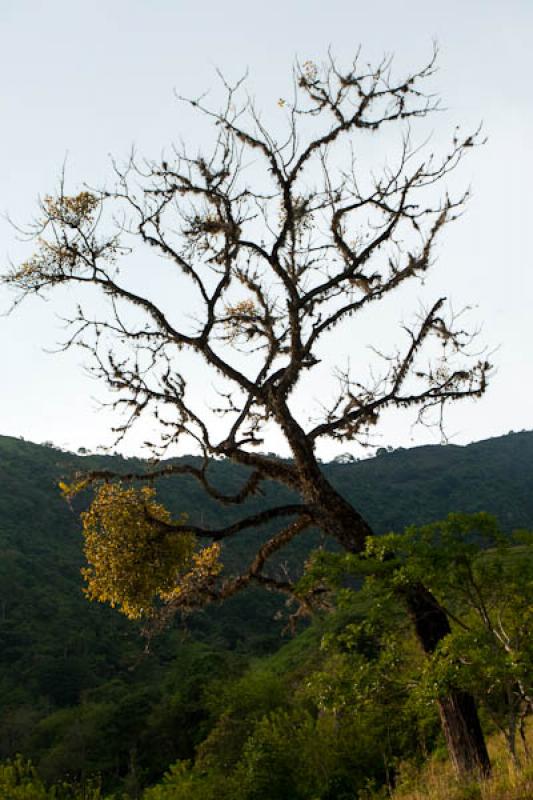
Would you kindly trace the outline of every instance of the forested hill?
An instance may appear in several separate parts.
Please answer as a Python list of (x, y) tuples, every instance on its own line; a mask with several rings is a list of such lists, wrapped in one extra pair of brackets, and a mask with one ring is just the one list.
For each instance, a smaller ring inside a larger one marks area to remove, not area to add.
[[(142, 660), (143, 644), (138, 628), (111, 609), (87, 602), (81, 591), (80, 566), (82, 562), (79, 508), (73, 509), (61, 498), (57, 483), (78, 471), (107, 467), (123, 472), (144, 467), (142, 461), (127, 461), (117, 456), (73, 455), (48, 445), (39, 445), (0, 436), (0, 760), (20, 751), (36, 759), (45, 775), (54, 781), (69, 772), (78, 755), (84, 769), (113, 772), (111, 757), (125, 770), (133, 748), (142, 740), (158, 742), (158, 757), (146, 756), (155, 777), (177, 756), (191, 758), (204, 717), (196, 718), (199, 673), (205, 678), (232, 652), (232, 659), (271, 651), (279, 646), (283, 622), (273, 622), (281, 601), (275, 596), (255, 589), (197, 617), (187, 624), (194, 638), (200, 638), (204, 644), (177, 644), (182, 634), (174, 631), (157, 641), (153, 658)], [(533, 432), (522, 432), (462, 447), (447, 445), (384, 452), (366, 461), (323, 465), (329, 477), (379, 532), (441, 518), (451, 511), (487, 510), (499, 516), (504, 528), (533, 527)], [(216, 508), (192, 479), (171, 479), (158, 486), (161, 497), (176, 512), (183, 512), (207, 525), (230, 521), (240, 510)], [(227, 548), (225, 559), (232, 571), (244, 565), (264, 531), (234, 540)], [(233, 492), (245, 476), (241, 468), (219, 462), (214, 466), (213, 481), (226, 492)], [(166, 685), (171, 680), (179, 681), (182, 702), (168, 731)], [(248, 509), (283, 500), (280, 488), (269, 486), (265, 496), (251, 499)], [(81, 755), (73, 752), (82, 712), (85, 737)], [(312, 546), (313, 539), (294, 543), (288, 566), (302, 559), (295, 549)], [(195, 733), (177, 748), (175, 726)], [(183, 687), (183, 669), (190, 677), (187, 691)], [(101, 748), (100, 742), (113, 740), (113, 748)]]
[[(441, 518), (451, 511), (487, 511), (497, 515), (506, 529), (533, 525), (533, 432), (520, 432), (463, 446), (427, 446), (390, 452), (383, 450), (375, 458), (349, 463), (330, 463), (323, 466), (331, 480), (368, 520), (376, 531), (380, 532)], [(8, 603), (13, 596), (12, 588), (21, 560), (30, 559), (33, 567), (46, 571), (46, 584), (67, 579), (81, 560), (78, 514), (61, 497), (56, 484), (61, 479), (68, 479), (77, 471), (106, 467), (118, 471), (143, 470), (143, 462), (114, 456), (79, 455), (63, 452), (51, 445), (39, 445), (8, 437), (0, 437), (0, 541), (3, 554), (2, 563), (1, 602)], [(235, 518), (241, 513), (240, 509), (220, 507), (206, 495), (193, 478), (169, 479), (159, 485), (160, 496), (176, 513), (186, 512), (191, 520), (208, 525), (219, 525)], [(230, 463), (214, 464), (213, 480), (224, 492), (234, 492), (244, 478), (243, 470)], [(266, 496), (254, 498), (248, 504), (248, 510), (280, 500), (285, 493), (277, 487), (267, 486)], [(253, 545), (255, 537), (248, 536), (232, 545), (231, 562), (239, 561)]]
[[(410, 523), (420, 523), (441, 517), (452, 510), (463, 511), (485, 510), (498, 515), (506, 528), (533, 524), (533, 432), (520, 432), (463, 446), (427, 446), (388, 452), (383, 449), (376, 457), (360, 461), (324, 464), (324, 469), (334, 483), (356, 506), (378, 531), (402, 527)], [(119, 456), (75, 455), (46, 444), (40, 445), (9, 437), (0, 437), (0, 528), (3, 542), (36, 556), (56, 555), (59, 547), (65, 556), (79, 552), (79, 540), (71, 534), (79, 527), (77, 517), (62, 499), (57, 488), (58, 481), (72, 476), (75, 472), (105, 467), (120, 472), (143, 469), (145, 465), (139, 460), (126, 460)], [(218, 507), (190, 477), (168, 480), (159, 487), (162, 496), (175, 512), (186, 512), (192, 520), (214, 525), (239, 514), (238, 510)], [(213, 481), (225, 491), (233, 492), (243, 479), (243, 470), (231, 464), (218, 462), (213, 469)], [(279, 489), (272, 487), (266, 491), (266, 499), (252, 499), (250, 506), (265, 504), (274, 492), (279, 500)]]
[(482, 510), (495, 514), (506, 529), (533, 525), (533, 433), (524, 431), (471, 444), (463, 447), (454, 445), (421, 447), (382, 454), (372, 459), (348, 465), (328, 464), (328, 469), (335, 484), (352, 500), (378, 531), (401, 528), (408, 524), (419, 524), (442, 517), (451, 511), (472, 512)]
[[(87, 638), (103, 644), (99, 628), (105, 623), (115, 631), (117, 615), (88, 604), (81, 594), (79, 568), (82, 563), (79, 506), (74, 511), (62, 498), (56, 484), (61, 479), (69, 479), (76, 471), (107, 467), (118, 471), (143, 470), (143, 461), (125, 460), (119, 456), (75, 455), (48, 445), (38, 445), (8, 437), (0, 437), (0, 643), (3, 661), (24, 656), (26, 649), (41, 640), (41, 631), (61, 641), (71, 629), (77, 637), (82, 626), (84, 647), (90, 647)], [(351, 463), (331, 463), (323, 466), (333, 483), (350, 499), (378, 533), (444, 517), (450, 511), (470, 512), (484, 510), (497, 515), (505, 529), (533, 526), (533, 432), (522, 432), (467, 445), (428, 446), (390, 452), (382, 451), (375, 458)], [(191, 477), (163, 481), (158, 488), (161, 497), (175, 513), (186, 512), (192, 520), (208, 525), (227, 523), (242, 514), (242, 509), (218, 507)], [(264, 531), (241, 536), (228, 544), (224, 560), (232, 572), (248, 561)], [(212, 480), (224, 491), (232, 494), (245, 477), (242, 469), (230, 463), (215, 463)], [(226, 637), (230, 642), (251, 634), (242, 623), (242, 603), (238, 600), (216, 615), (227, 622)], [(282, 501), (287, 494), (281, 488), (267, 485), (266, 496), (251, 498), (246, 509), (251, 511), (263, 505)], [(261, 628), (271, 612), (270, 596), (256, 606), (262, 622), (251, 626)], [(310, 548), (311, 541), (294, 541), (288, 554), (289, 566), (300, 547)], [(124, 625), (124, 637), (134, 636), (131, 625)], [(250, 606), (245, 614), (249, 620), (255, 616)]]
[[(442, 518), (450, 511), (487, 511), (497, 515), (505, 529), (533, 525), (533, 432), (520, 432), (464, 446), (427, 446), (391, 452), (382, 451), (374, 458), (356, 462), (326, 464), (324, 468), (331, 480), (379, 532)], [(60, 495), (57, 484), (60, 479), (69, 479), (76, 471), (107, 467), (118, 472), (143, 469), (143, 462), (114, 456), (76, 455), (64, 452), (50, 445), (38, 445), (8, 437), (0, 437), (0, 541), (3, 553), (2, 564), (1, 602), (9, 603), (21, 560), (30, 559), (34, 568), (46, 571), (46, 584), (67, 579), (81, 560), (78, 514), (70, 508)], [(217, 526), (236, 518), (242, 510), (233, 508), (221, 508), (209, 498), (192, 478), (166, 480), (159, 487), (161, 497), (175, 513), (186, 512), (191, 520)], [(244, 478), (243, 470), (230, 463), (214, 464), (213, 480), (224, 492), (234, 492)], [(264, 497), (253, 498), (248, 505), (249, 510), (280, 500), (286, 492), (270, 485)], [(248, 536), (232, 545), (231, 562), (240, 561), (253, 546), (254, 536)]]

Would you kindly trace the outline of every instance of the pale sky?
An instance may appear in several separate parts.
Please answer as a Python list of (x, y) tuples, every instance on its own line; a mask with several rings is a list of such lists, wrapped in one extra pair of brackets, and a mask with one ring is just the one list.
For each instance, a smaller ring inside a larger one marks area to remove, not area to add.
[[(448, 431), (451, 441), (461, 444), (533, 426), (533, 276), (531, 248), (533, 161), (533, 108), (531, 83), (533, 72), (533, 3), (529, 0), (412, 0), (366, 3), (359, 0), (271, 0), (267, 3), (237, 1), (192, 3), (179, 0), (94, 0), (88, 4), (69, 0), (1, 0), (0, 95), (3, 122), (0, 155), (0, 209), (22, 224), (33, 218), (37, 197), (53, 191), (66, 158), (69, 187), (78, 191), (83, 181), (98, 187), (110, 179), (109, 154), (125, 157), (134, 143), (138, 151), (155, 157), (181, 136), (193, 143), (204, 134), (179, 107), (174, 92), (193, 96), (215, 85), (217, 67), (232, 79), (249, 69), (249, 85), (266, 118), (276, 99), (289, 91), (291, 67), (296, 57), (321, 61), (330, 46), (339, 59), (350, 59), (360, 43), (367, 61), (375, 62), (385, 53), (395, 53), (398, 69), (416, 69), (430, 57), (433, 39), (440, 45), (439, 72), (433, 83), (447, 110), (432, 121), (437, 139), (453, 130), (455, 124), (474, 129), (481, 120), (489, 140), (461, 169), (461, 178), (474, 192), (465, 216), (444, 234), (430, 288), (435, 298), (445, 292), (457, 306), (475, 305), (474, 319), (483, 324), (482, 339), (490, 349), (498, 348), (492, 357), (497, 369), (484, 399), (449, 410)], [(0, 322), (3, 382), (0, 397), (0, 433), (36, 441), (51, 440), (70, 449), (109, 444), (111, 419), (107, 411), (98, 411), (94, 398), (105, 398), (104, 390), (83, 372), (80, 353), (47, 354), (61, 338), (59, 315), (66, 309), (53, 301), (31, 301)], [(409, 417), (397, 417), (385, 424), (381, 445), (405, 446), (438, 441), (436, 433), (411, 429)], [(29, 254), (4, 218), (0, 222), (2, 264)], [(124, 444), (124, 452), (135, 452), (142, 435)], [(414, 310), (421, 298), (416, 286), (409, 297)], [(9, 307), (9, 294), (1, 289), (0, 309)], [(320, 384), (310, 388), (316, 402), (322, 400)], [(379, 312), (395, 318), (396, 309), (383, 305)], [(329, 457), (339, 450), (330, 446), (322, 455)]]

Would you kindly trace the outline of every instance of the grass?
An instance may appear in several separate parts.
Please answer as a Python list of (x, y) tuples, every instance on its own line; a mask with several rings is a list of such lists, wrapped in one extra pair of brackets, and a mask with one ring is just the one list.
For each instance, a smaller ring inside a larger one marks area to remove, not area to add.
[[(433, 759), (420, 771), (414, 772), (406, 768), (399, 782), (399, 786), (390, 796), (394, 800), (533, 800), (533, 757), (527, 759), (524, 753), (520, 752), (521, 767), (517, 768), (512, 764), (502, 736), (494, 734), (487, 742), (493, 768), (491, 778), (481, 781), (473, 780), (469, 782), (457, 779), (450, 762)], [(530, 751), (533, 751), (533, 724), (531, 720), (527, 730), (527, 737)]]

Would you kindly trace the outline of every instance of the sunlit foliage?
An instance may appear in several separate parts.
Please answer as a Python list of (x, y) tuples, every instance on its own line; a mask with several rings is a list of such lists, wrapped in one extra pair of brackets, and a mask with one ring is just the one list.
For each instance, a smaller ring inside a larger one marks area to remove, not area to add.
[(87, 586), (85, 591), (90, 598), (116, 606), (128, 617), (132, 619), (150, 615), (157, 599), (189, 606), (220, 572), (219, 547), (216, 543), (198, 550), (195, 537), (183, 527), (184, 520), (173, 523), (169, 512), (155, 500), (155, 489), (147, 487), (139, 489), (118, 484), (104, 484), (98, 490), (91, 506), (82, 516), (86, 558), (89, 566), (82, 570)]
[(4, 800), (104, 800), (99, 787), (95, 782), (89, 781), (82, 787), (77, 787), (69, 783), (62, 782), (49, 788), (45, 784), (31, 763), (19, 756), (12, 761), (0, 764), (0, 797)]

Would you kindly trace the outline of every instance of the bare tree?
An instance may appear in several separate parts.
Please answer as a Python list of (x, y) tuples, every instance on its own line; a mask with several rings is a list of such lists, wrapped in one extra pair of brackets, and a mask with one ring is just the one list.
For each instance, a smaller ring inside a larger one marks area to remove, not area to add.
[[(215, 567), (183, 574), (175, 591), (159, 592), (173, 610), (206, 598), (224, 597), (253, 582), (291, 593), (291, 582), (264, 571), (270, 556), (294, 537), (317, 527), (350, 551), (361, 551), (371, 530), (364, 518), (326, 479), (315, 452), (323, 440), (364, 442), (386, 409), (413, 409), (421, 422), (440, 424), (446, 403), (484, 394), (489, 363), (467, 353), (471, 337), (446, 310), (446, 298), (438, 298), (399, 332), (404, 341), (390, 353), (374, 351), (374, 377), (368, 382), (361, 372), (338, 371), (338, 395), (313, 423), (298, 409), (298, 389), (327, 353), (327, 337), (350, 336), (360, 315), (372, 304), (377, 316), (381, 301), (425, 275), (434, 262), (434, 245), (443, 228), (460, 215), (468, 193), (453, 196), (446, 191), (446, 179), (479, 137), (456, 132), (448, 151), (440, 158), (413, 142), (412, 128), (439, 107), (423, 87), (434, 71), (435, 57), (424, 68), (397, 81), (387, 58), (375, 67), (363, 65), (359, 56), (343, 71), (332, 57), (323, 67), (309, 61), (295, 68), (293, 102), (279, 100), (286, 127), (282, 136), (269, 130), (241, 83), (230, 85), (222, 79), (227, 100), (221, 112), (212, 109), (201, 99), (186, 101), (213, 126), (214, 145), (206, 156), (175, 147), (169, 160), (141, 161), (132, 156), (124, 167), (115, 164), (116, 185), (109, 191), (84, 191), (72, 197), (63, 190), (41, 202), (41, 217), (29, 233), (39, 242), (33, 257), (4, 277), (21, 298), (65, 285), (82, 290), (97, 287), (109, 301), (108, 313), (99, 316), (78, 305), (65, 347), (80, 344), (92, 354), (94, 371), (118, 396), (115, 405), (128, 411), (117, 431), (119, 439), (147, 414), (158, 423), (157, 453), (183, 440), (193, 441), (203, 456), (203, 466), (178, 465), (155, 468), (152, 475), (187, 473), (197, 478), (208, 493), (222, 503), (238, 504), (259, 491), (264, 480), (277, 481), (300, 496), (300, 502), (270, 508), (217, 531), (177, 524), (146, 499), (143, 514), (166, 541), (188, 535), (217, 541), (272, 521), (281, 524), (242, 576), (222, 582)], [(452, 691), (439, 707), (452, 758), (459, 770), (490, 769), (474, 703), (466, 694)], [(412, 586), (405, 598), (423, 649), (429, 653), (450, 630), (446, 614), (424, 586)], [(182, 351), (190, 351), (212, 371), (219, 386), (219, 424), (190, 396), (191, 375), (182, 368)], [(220, 457), (251, 468), (245, 483), (233, 496), (224, 496), (210, 480), (209, 463)], [(150, 293), (155, 255), (176, 281), (161, 302)], [(151, 257), (143, 272), (143, 293), (129, 280), (128, 255), (145, 245)], [(396, 150), (385, 137), (388, 159), (378, 172), (366, 162), (364, 147), (376, 148), (388, 131), (399, 133)], [(289, 462), (262, 453), (261, 446), (273, 428), (281, 432), (292, 456)], [(97, 472), (88, 478), (112, 480), (114, 476)]]

